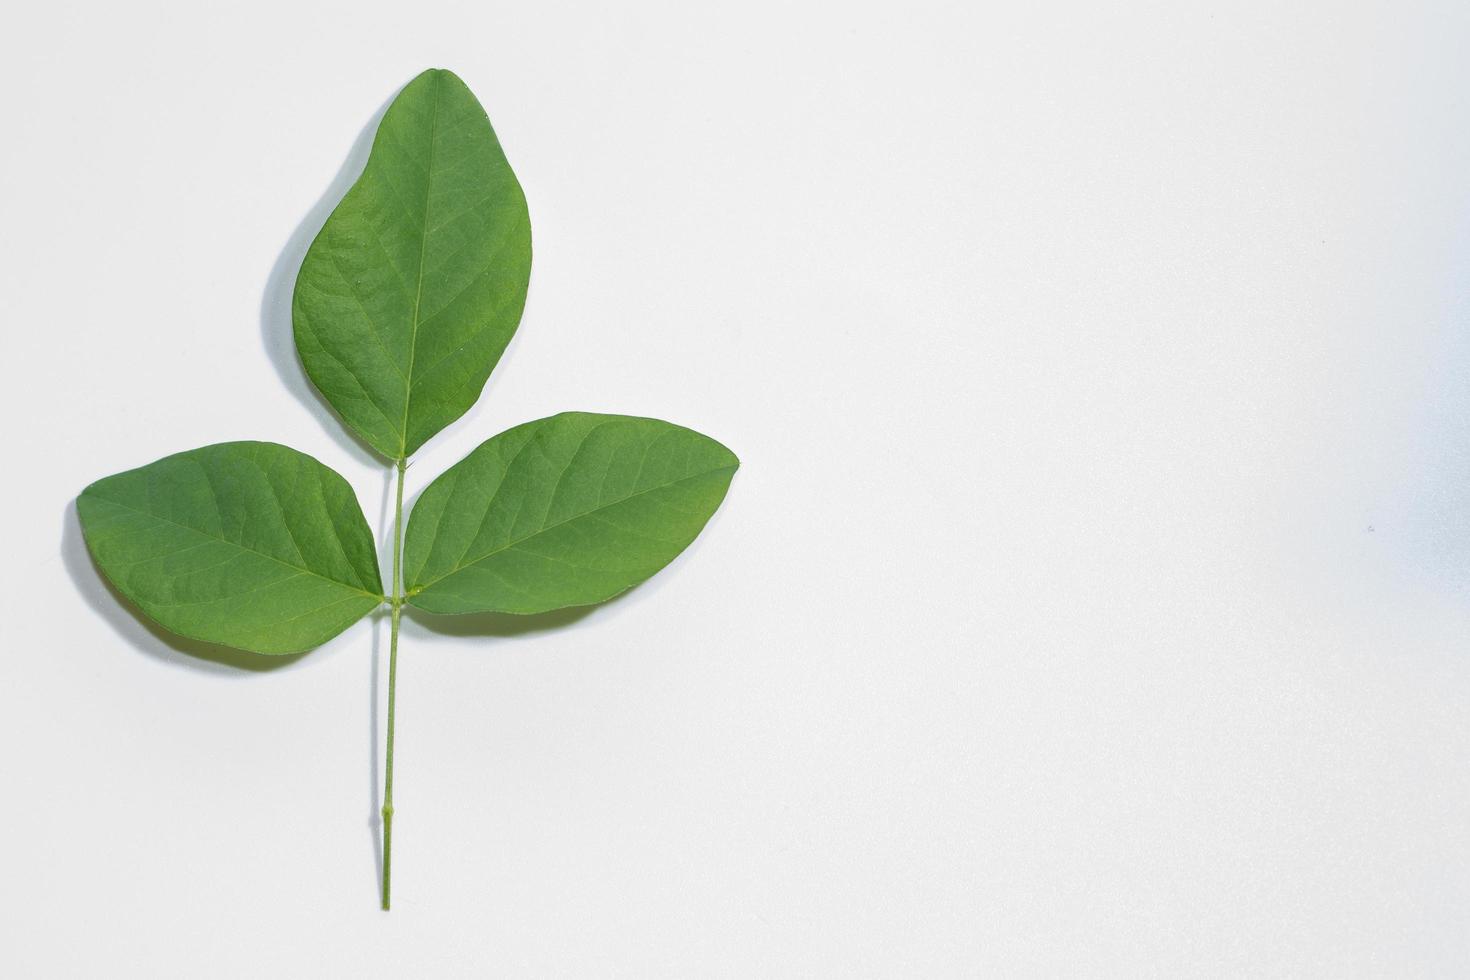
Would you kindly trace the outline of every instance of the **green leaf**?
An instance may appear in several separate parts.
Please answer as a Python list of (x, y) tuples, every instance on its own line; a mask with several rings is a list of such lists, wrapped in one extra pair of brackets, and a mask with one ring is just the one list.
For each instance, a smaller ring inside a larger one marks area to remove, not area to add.
[(159, 624), (183, 636), (265, 654), (301, 653), (329, 639), (384, 602), (374, 542), (353, 490), (343, 478), (313, 458), (282, 445), (259, 442), (233, 442), (188, 451), (97, 481), (82, 492), (76, 503), (86, 543), (100, 569), (116, 588)]
[(294, 289), (293, 316), (296, 345), (308, 376), (349, 426), (388, 459), (404, 459), (473, 405), (517, 327), (525, 301), (531, 265), (530, 223), (524, 196), (482, 107), (457, 75), (445, 70), (428, 70), (409, 83), (394, 100), (380, 124), (365, 171), (339, 203), (306, 254)]
[(410, 603), (432, 613), (460, 613), (487, 611), (528, 614), (603, 601), (645, 580), (671, 561), (695, 538), (722, 501), (740, 461), (723, 445), (694, 431), (654, 419), (582, 413), (567, 413), (518, 426), (490, 439), (430, 484), (415, 503), (404, 540), (404, 582)]

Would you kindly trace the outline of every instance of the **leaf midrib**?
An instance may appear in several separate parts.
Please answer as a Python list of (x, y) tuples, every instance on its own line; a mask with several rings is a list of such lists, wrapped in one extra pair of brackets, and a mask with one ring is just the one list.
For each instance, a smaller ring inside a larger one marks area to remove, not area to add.
[(525, 536), (508, 542), (469, 561), (463, 561), (447, 572), (406, 592), (407, 596), (418, 595), (455, 574), (564, 525), (593, 515), (655, 491), (666, 489), (697, 479), (726, 471), (733, 472), (738, 469), (738, 463), (730, 465), (716, 467), (675, 480), (641, 490), (608, 504), (604, 504), (540, 528)]
[(406, 459), (408, 424), (413, 393), (413, 378), (419, 320), (427, 245), (429, 235), (436, 142), (437, 119), (442, 93), (443, 77), (440, 72), (433, 75), (434, 94), (430, 121), (428, 157), (426, 168), (424, 215), (422, 224), (420, 256), (411, 326), (408, 367), (406, 372), (403, 411), (399, 432), (400, 440), (398, 459)]
[(106, 497), (94, 492), (84, 492), (83, 496), (91, 496), (100, 501), (192, 532), (208, 539), (230, 545), (244, 552), (262, 557), (294, 570), (311, 576), (379, 601), (383, 601), (384, 597), (364, 590), (358, 587), (327, 576), (308, 568), (290, 562), (246, 546), (242, 544), (147, 510)]

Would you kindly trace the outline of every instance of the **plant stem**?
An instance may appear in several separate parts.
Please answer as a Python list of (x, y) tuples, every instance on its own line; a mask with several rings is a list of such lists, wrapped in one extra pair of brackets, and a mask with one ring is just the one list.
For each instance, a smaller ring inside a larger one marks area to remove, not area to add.
[(390, 909), (392, 823), (394, 812), (392, 797), (393, 788), (396, 674), (400, 616), (403, 603), (401, 576), (403, 489), (406, 460), (400, 457), (396, 462), (397, 480), (394, 523), (390, 642), (384, 799), (382, 810), (382, 893), (381, 908), (386, 911)]

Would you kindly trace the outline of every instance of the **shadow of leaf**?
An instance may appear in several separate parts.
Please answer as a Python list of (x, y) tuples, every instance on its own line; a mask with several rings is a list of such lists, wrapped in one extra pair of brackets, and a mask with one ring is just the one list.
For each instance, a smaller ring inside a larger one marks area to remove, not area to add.
[(494, 613), (479, 613), (452, 615), (431, 614), (406, 606), (404, 616), (428, 631), (442, 635), (460, 637), (509, 638), (562, 628), (583, 619), (600, 607), (596, 606), (573, 607), (535, 615), (521, 615)]
[(645, 587), (643, 583), (605, 601), (591, 605), (569, 607), (544, 613), (525, 615), (498, 613), (474, 613), (449, 615), (428, 613), (410, 606), (404, 606), (404, 618), (430, 632), (442, 635), (460, 637), (512, 638), (565, 628), (595, 614), (617, 607)]

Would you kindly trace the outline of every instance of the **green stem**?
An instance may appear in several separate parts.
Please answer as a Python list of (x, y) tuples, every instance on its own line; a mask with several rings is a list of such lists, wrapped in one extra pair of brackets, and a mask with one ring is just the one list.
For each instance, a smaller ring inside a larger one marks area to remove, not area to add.
[(406, 460), (401, 458), (396, 461), (397, 479), (394, 524), (390, 642), (384, 799), (382, 809), (383, 859), (381, 908), (386, 911), (390, 909), (392, 823), (394, 812), (392, 797), (393, 786), (396, 676), (399, 627), (403, 598), (401, 588), (403, 489)]

